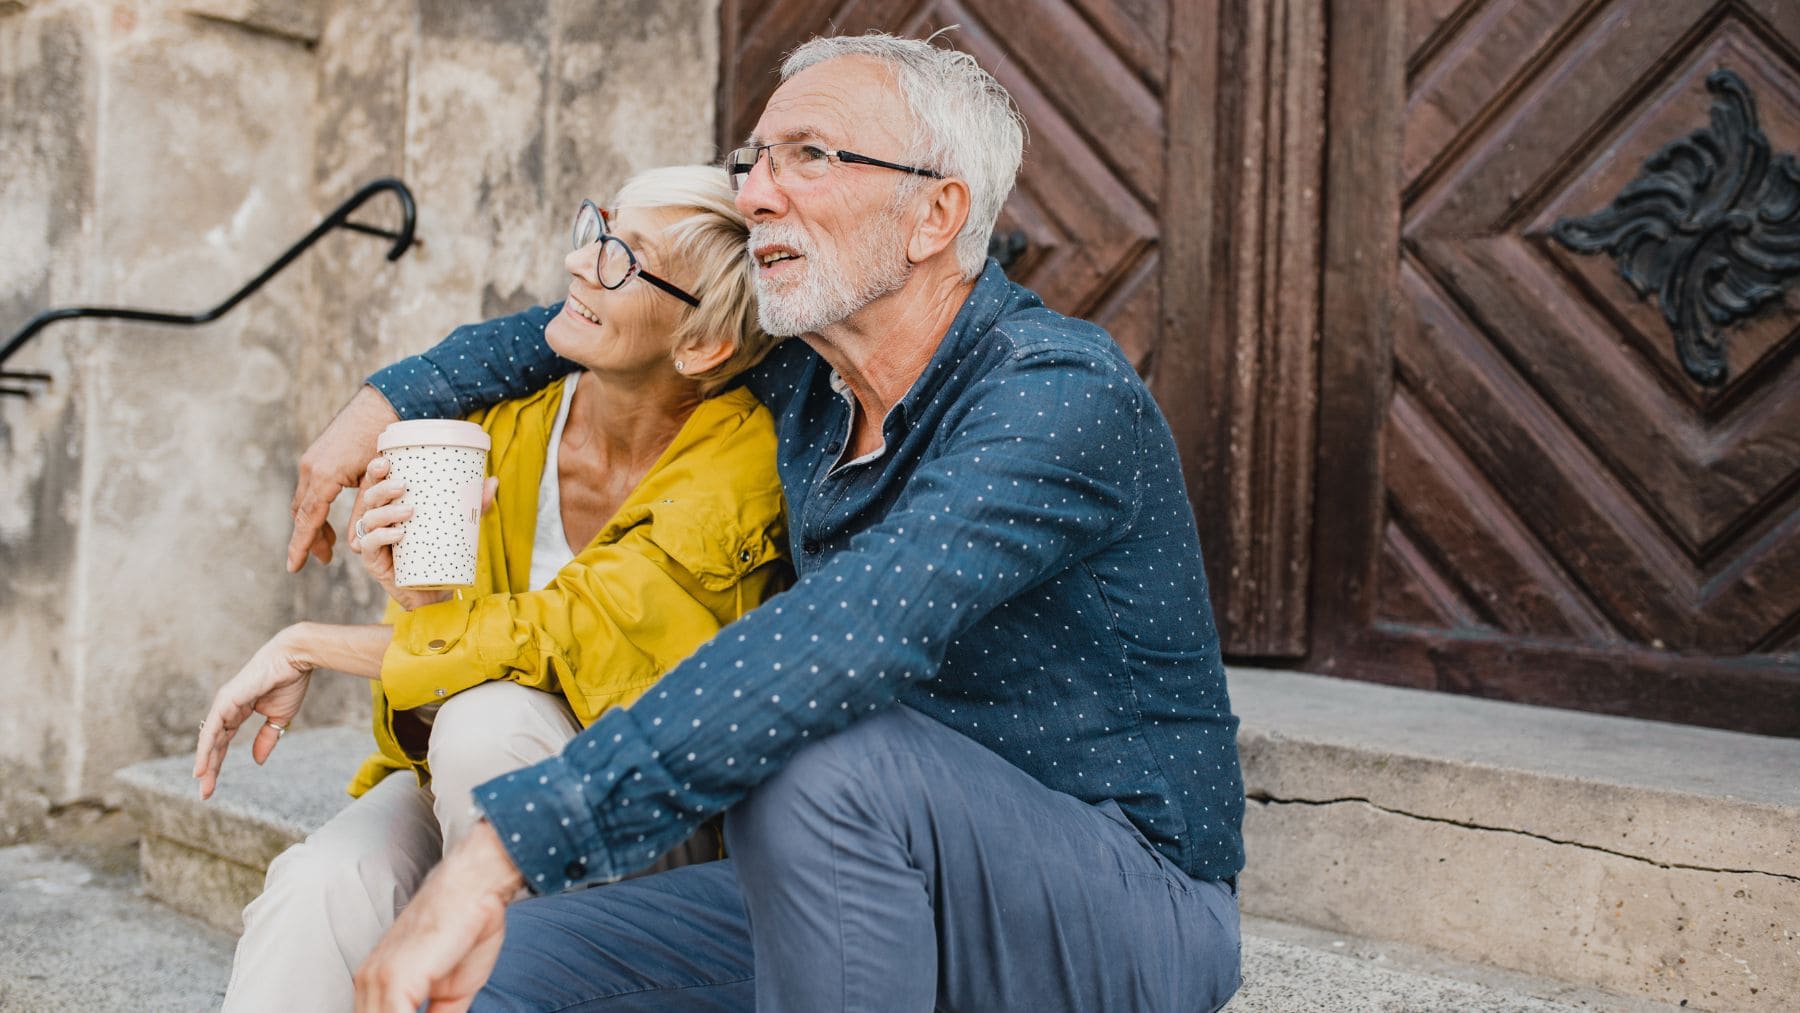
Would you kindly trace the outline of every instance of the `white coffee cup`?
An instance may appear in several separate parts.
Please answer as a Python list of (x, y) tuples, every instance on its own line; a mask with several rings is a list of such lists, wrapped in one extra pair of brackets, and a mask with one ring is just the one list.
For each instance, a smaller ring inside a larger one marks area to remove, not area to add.
[(477, 424), (458, 420), (422, 419), (396, 422), (387, 426), (378, 439), (377, 449), (390, 463), (390, 477), (400, 479), (406, 490), (400, 502), (413, 508), (412, 517), (400, 525), (403, 534), (393, 547), (396, 583), (402, 587), (427, 589), (469, 587), (475, 583), (482, 496), (490, 438)]

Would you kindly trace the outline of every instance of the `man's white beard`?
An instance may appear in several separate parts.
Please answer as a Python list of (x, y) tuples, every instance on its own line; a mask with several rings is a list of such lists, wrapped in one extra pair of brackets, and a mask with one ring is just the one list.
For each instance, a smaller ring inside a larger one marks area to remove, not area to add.
[[(803, 257), (799, 277), (782, 283), (778, 290), (766, 284), (760, 274), (755, 276), (759, 321), (764, 331), (777, 337), (816, 333), (843, 320), (876, 299), (902, 287), (909, 278), (912, 266), (904, 254), (898, 215), (889, 210), (851, 237), (848, 251), (822, 252), (799, 227), (774, 223), (753, 225), (750, 231), (749, 248), (770, 244), (784, 245)], [(865, 269), (859, 284), (851, 278), (847, 268), (853, 264)]]

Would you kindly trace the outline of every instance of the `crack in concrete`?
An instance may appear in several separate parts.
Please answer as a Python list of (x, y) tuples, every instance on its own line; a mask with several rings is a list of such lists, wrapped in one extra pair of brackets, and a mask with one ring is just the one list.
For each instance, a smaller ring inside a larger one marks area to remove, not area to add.
[(1444, 824), (1474, 830), (1515, 835), (1558, 845), (1569, 846), (1602, 853), (1666, 869), (1678, 869), (1723, 874), (1765, 876), (1800, 884), (1800, 876), (1755, 869), (1715, 867), (1679, 862), (1665, 862), (1644, 856), (1580, 841), (1557, 838), (1514, 828), (1488, 826), (1441, 817), (1416, 814), (1377, 804), (1366, 798), (1351, 796), (1320, 800), (1292, 798), (1277, 798), (1265, 792), (1248, 792), (1245, 800), (1263, 805), (1276, 804), (1323, 807), (1344, 803), (1361, 803), (1382, 812), (1415, 820)]

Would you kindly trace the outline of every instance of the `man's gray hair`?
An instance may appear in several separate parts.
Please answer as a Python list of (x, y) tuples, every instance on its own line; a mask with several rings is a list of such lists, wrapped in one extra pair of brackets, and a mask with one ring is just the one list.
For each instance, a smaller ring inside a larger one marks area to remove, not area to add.
[(867, 56), (882, 62), (894, 71), (917, 132), (908, 158), (915, 164), (961, 180), (969, 187), (971, 208), (956, 241), (954, 251), (965, 278), (976, 278), (985, 264), (989, 240), (1003, 204), (1013, 188), (1022, 161), (1025, 125), (1009, 93), (969, 55), (922, 41), (873, 32), (867, 35), (816, 38), (795, 49), (782, 64), (780, 75), (784, 82), (814, 65), (845, 56)]

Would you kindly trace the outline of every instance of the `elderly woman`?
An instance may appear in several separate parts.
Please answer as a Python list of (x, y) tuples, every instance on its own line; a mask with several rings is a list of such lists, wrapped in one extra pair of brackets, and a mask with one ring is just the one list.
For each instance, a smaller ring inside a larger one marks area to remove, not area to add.
[(489, 508), (481, 523), (477, 586), (462, 597), (406, 590), (394, 584), (391, 551), (410, 512), (381, 458), (372, 462), (355, 549), (392, 598), (390, 625), (297, 624), (275, 635), (218, 694), (200, 735), (195, 768), (203, 798), (211, 795), (229, 740), (254, 712), (265, 716), (252, 755), (264, 760), (298, 710), (315, 667), (373, 679), (376, 750), (351, 783), (352, 804), (270, 865), (264, 893), (247, 908), (226, 1009), (350, 1008), (353, 972), (439, 857), (475, 824), (469, 791), (482, 782), (550, 755), (609, 707), (628, 705), (693, 649), (777, 590), (784, 579), (783, 503), (774, 464), (775, 439), (769, 414), (745, 390), (721, 388), (772, 344), (756, 323), (744, 224), (723, 171), (713, 166), (646, 171), (625, 184), (610, 215), (585, 200), (577, 214), (567, 302), (544, 332), (553, 349), (582, 368), (536, 394), (473, 415), (491, 438)]

